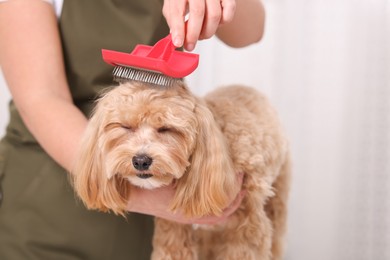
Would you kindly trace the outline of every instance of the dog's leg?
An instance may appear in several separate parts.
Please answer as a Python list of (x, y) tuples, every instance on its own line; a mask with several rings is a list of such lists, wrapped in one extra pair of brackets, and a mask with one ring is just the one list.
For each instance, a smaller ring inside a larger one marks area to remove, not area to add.
[(271, 222), (262, 208), (259, 208), (252, 212), (248, 212), (248, 206), (246, 205), (239, 209), (226, 224), (225, 228), (219, 231), (215, 231), (212, 239), (215, 241), (212, 255), (214, 255), (216, 260), (271, 260), (272, 232), (272, 226)]
[(158, 218), (156, 218), (155, 223), (155, 228), (153, 240), (153, 252), (151, 258), (153, 260), (197, 260), (197, 256), (195, 239), (193, 230), (191, 225), (185, 225), (173, 222)]
[(212, 229), (202, 226), (195, 230), (195, 233), (198, 239), (198, 260), (211, 260), (216, 258), (215, 254), (215, 250), (219, 240), (218, 238), (221, 234)]
[(273, 184), (273, 188), (275, 196), (271, 197), (267, 203), (265, 207), (267, 215), (270, 219), (272, 223), (273, 230), (272, 245), (272, 260), (281, 260), (283, 257), (283, 253), (284, 237), (286, 232), (287, 220), (287, 204), (289, 188), (290, 178), (291, 173), (290, 170), (290, 161), (289, 156), (281, 169), (280, 174), (277, 178)]

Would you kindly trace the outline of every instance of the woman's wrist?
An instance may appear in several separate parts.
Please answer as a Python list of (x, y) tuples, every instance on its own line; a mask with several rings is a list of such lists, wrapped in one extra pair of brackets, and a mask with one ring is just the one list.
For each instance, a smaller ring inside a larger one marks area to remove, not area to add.
[(260, 0), (236, 0), (236, 8), (234, 17), (232, 21), (228, 23), (221, 25), (218, 29), (216, 33), (217, 37), (222, 41), (229, 46), (237, 48), (248, 46), (248, 45), (259, 42), (262, 38), (264, 33), (265, 17), (265, 10), (263, 5)]

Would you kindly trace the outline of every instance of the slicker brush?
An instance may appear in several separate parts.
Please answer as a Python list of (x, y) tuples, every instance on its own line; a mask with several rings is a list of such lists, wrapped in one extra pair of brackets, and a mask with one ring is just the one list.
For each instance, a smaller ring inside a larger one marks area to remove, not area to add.
[(154, 85), (163, 86), (171, 86), (193, 72), (197, 68), (199, 61), (199, 55), (176, 50), (170, 34), (159, 41), (153, 46), (141, 45), (137, 45), (131, 53), (126, 53), (103, 49), (102, 52), (103, 60), (109, 64), (115, 66), (113, 72), (114, 80), (119, 82), (132, 81), (138, 81)]

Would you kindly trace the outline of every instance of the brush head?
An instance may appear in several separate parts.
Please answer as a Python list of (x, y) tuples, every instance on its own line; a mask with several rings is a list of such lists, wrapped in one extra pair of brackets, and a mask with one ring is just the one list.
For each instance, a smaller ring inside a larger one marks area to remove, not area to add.
[(174, 78), (157, 72), (127, 67), (118, 66), (114, 68), (112, 75), (115, 81), (122, 83), (128, 81), (138, 81), (153, 85), (159, 86), (170, 87), (184, 80), (181, 78)]
[(107, 63), (116, 67), (113, 72), (115, 80), (121, 82), (131, 80), (139, 81), (151, 84), (163, 86), (169, 86), (178, 81), (182, 81), (182, 78), (190, 74), (197, 68), (199, 61), (199, 55), (176, 50), (174, 44), (173, 46), (171, 35), (169, 35), (159, 41), (154, 46), (140, 45), (142, 44), (137, 45), (131, 53), (126, 53), (103, 49), (102, 52), (103, 60)]

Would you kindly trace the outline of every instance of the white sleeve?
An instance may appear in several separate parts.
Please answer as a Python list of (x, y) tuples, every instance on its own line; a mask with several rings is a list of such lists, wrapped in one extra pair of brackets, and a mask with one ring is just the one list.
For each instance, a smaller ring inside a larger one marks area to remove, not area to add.
[[(41, 0), (44, 1), (52, 5), (55, 10), (57, 17), (59, 17), (60, 16), (63, 4), (63, 1), (65, 0)], [(6, 2), (11, 0), (0, 0), (0, 4), (2, 2)]]
[[(41, 0), (52, 4), (53, 4), (55, 0)], [(0, 0), (0, 2), (5, 2), (10, 0)]]
[[(41, 0), (52, 4), (54, 3), (54, 0)], [(0, 2), (5, 2), (10, 0), (0, 0)]]

